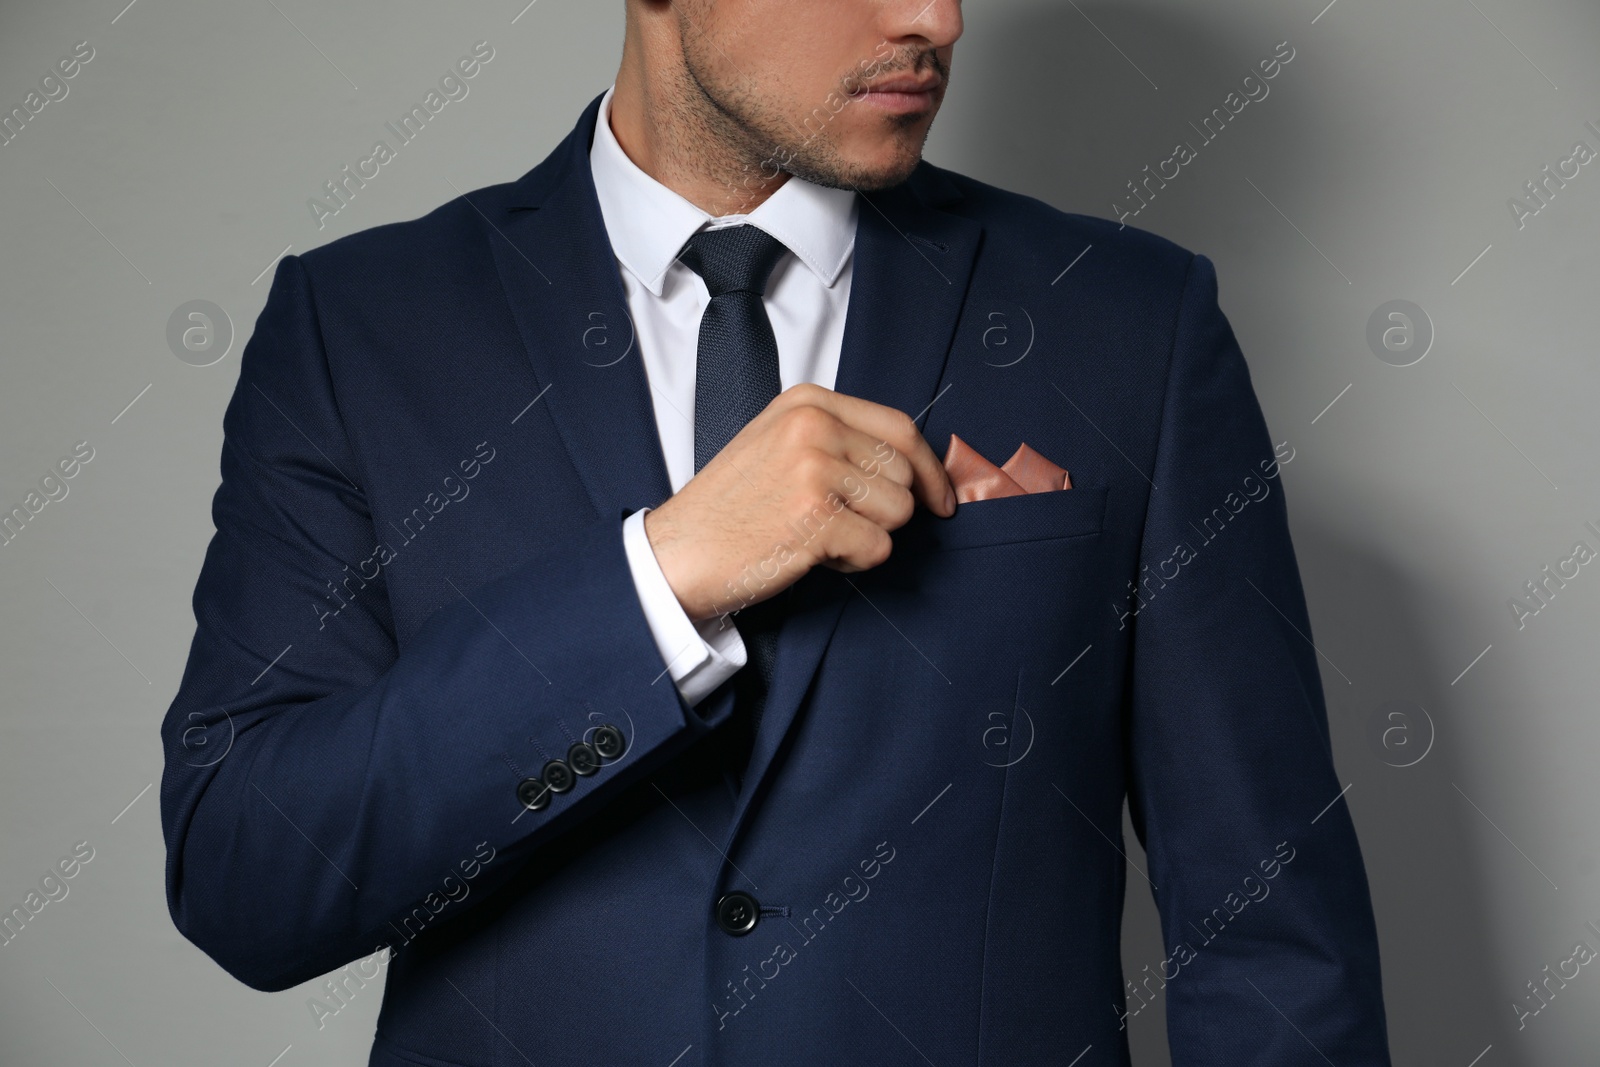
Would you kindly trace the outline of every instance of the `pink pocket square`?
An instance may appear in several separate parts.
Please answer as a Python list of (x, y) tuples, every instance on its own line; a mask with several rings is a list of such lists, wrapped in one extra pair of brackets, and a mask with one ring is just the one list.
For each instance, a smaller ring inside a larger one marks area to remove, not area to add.
[(1002, 466), (995, 466), (958, 436), (952, 433), (944, 464), (959, 503), (1072, 488), (1068, 471), (1052, 462), (1026, 444), (1020, 444), (1015, 453)]

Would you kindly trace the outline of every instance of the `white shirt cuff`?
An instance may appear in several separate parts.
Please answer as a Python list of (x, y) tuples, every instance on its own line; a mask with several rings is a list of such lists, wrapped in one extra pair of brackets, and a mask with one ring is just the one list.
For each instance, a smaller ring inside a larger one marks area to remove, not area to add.
[(736, 627), (725, 616), (694, 622), (689, 619), (662, 572), (643, 525), (647, 507), (630, 514), (623, 522), (624, 548), (637, 594), (653, 639), (682, 698), (691, 706), (702, 700), (747, 663), (747, 652)]

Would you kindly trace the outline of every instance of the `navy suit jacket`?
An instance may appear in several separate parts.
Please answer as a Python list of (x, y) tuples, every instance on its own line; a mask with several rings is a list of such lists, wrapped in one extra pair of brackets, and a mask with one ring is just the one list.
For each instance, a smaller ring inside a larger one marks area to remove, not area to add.
[[(1331, 758), (1326, 712), (1278, 474), (1293, 445), (1271, 441), (1206, 258), (1141, 230), (1058, 210), (924, 163), (900, 187), (864, 195), (837, 390), (910, 412), (939, 455), (955, 432), (996, 463), (1024, 441), (1071, 472), (1073, 489), (965, 504), (948, 520), (919, 510), (882, 566), (850, 576), (819, 567), (791, 589), (767, 705), (741, 787), (727, 771), (731, 682), (691, 709), (676, 692), (637, 600), (623, 548), (622, 517), (670, 496), (650, 398), (587, 162), (599, 98), (555, 152), (520, 180), (467, 194), (414, 221), (376, 227), (280, 262), (228, 406), (212, 537), (192, 601), (198, 624), (183, 681), (162, 726), (169, 910), (180, 931), (249, 987), (279, 991), (331, 972), (307, 1006), (321, 1025), (387, 969), (372, 1065), (1125, 1065), (1127, 1026), (1164, 999), (1176, 1065), (1387, 1065), (1378, 951), (1362, 860)], [(1119, 959), (1125, 796), (1149, 865), (1131, 875), (1158, 903), (1166, 953), (1125, 977)], [(541, 771), (583, 741), (616, 742), (620, 749), (533, 811)], [(717, 923), (715, 902), (735, 890), (759, 902), (756, 928), (739, 937)]]

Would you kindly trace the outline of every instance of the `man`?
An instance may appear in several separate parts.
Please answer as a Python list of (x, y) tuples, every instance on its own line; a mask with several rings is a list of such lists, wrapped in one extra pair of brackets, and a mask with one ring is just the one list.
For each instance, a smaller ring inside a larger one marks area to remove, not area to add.
[[(1061, 212), (919, 161), (963, 25), (959, 0), (629, 0), (621, 72), (550, 158), (519, 180), (283, 261), (244, 357), (231, 406), (189, 666), (164, 725), (169, 907), (181, 931), (250, 987), (278, 991), (338, 969), (309, 1004), (320, 1020), (387, 966), (372, 1065), (1125, 1064), (1129, 1019), (1164, 996), (1176, 1064), (1387, 1064), (1376, 939), (1359, 851), (1330, 757), (1327, 720), (1277, 474), (1293, 448), (1270, 441), (1207, 260), (1134, 228)], [(1169, 956), (1125, 980), (1119, 960), (1124, 796), (1143, 844)], [(1066, 471), (1043, 490), (973, 499), (940, 457), (987, 467), (1025, 446)]]

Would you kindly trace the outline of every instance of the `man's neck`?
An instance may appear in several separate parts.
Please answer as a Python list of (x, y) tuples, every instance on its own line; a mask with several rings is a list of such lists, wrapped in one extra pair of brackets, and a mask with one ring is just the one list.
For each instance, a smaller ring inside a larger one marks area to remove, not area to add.
[(610, 103), (610, 127), (621, 149), (643, 172), (714, 217), (753, 211), (789, 180), (791, 175), (751, 163), (717, 133), (691, 102), (689, 91), (649, 85), (639, 64), (625, 55)]

